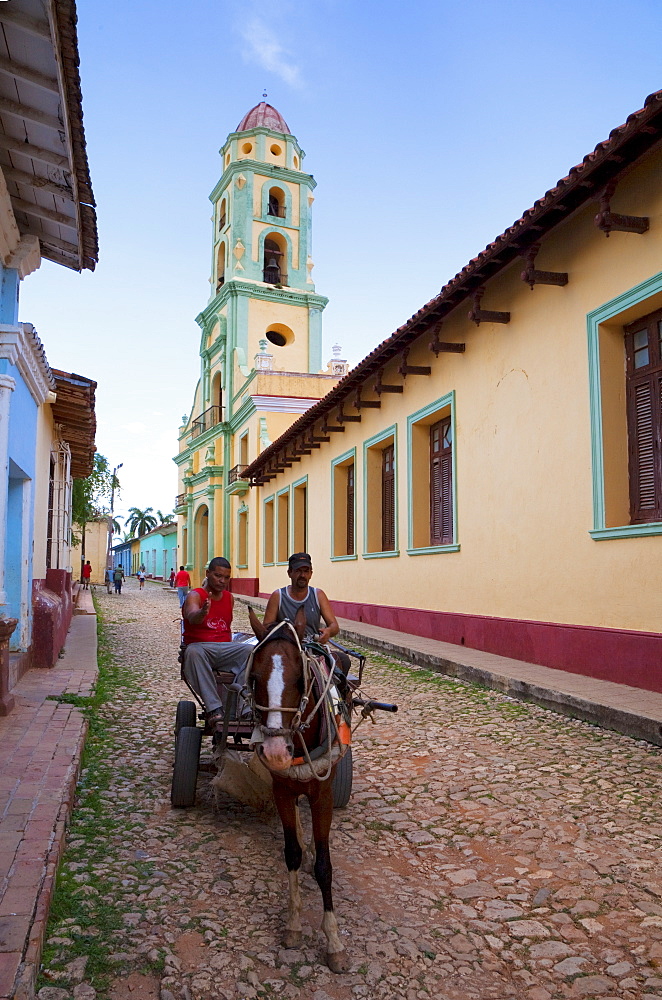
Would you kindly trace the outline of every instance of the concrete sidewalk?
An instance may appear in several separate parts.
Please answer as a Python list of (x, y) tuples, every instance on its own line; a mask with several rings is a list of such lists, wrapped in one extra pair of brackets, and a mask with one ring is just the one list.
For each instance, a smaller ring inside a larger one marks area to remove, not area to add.
[(11, 715), (0, 719), (0, 745), (2, 749), (0, 772), (0, 999), (28, 1000), (34, 995), (33, 987), (40, 959), (57, 866), (64, 843), (88, 724), (78, 708), (55, 699), (64, 695), (91, 696), (97, 675), (97, 615), (84, 613), (73, 616), (64, 655), (53, 669), (28, 670), (12, 693), (17, 702)]
[[(511, 697), (531, 702), (573, 718), (577, 718), (662, 747), (662, 694), (521, 661), (465, 647), (339, 618), (341, 632), (338, 639), (349, 646), (355, 643), (450, 676), (500, 691)], [(266, 608), (266, 600), (235, 595), (237, 599), (260, 610)]]

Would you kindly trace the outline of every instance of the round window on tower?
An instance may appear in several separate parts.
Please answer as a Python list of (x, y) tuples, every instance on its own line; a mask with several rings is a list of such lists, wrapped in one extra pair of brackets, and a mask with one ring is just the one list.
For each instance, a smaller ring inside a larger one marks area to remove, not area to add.
[(299, 160), (298, 158), (295, 154), (293, 157), (293, 165), (295, 169), (299, 169)]
[(280, 156), (282, 153), (282, 149), (278, 144), (275, 144), (271, 145), (270, 150), (271, 154), (275, 156)]
[(242, 145), (242, 152), (247, 155), (251, 153), (253, 149), (253, 145), (249, 142), (247, 142)]
[(230, 153), (227, 153), (225, 157), (225, 164), (226, 168), (229, 164), (230, 162)]
[(295, 338), (292, 330), (284, 324), (273, 324), (265, 331), (265, 335), (271, 344), (278, 347), (283, 347), (293, 343)]

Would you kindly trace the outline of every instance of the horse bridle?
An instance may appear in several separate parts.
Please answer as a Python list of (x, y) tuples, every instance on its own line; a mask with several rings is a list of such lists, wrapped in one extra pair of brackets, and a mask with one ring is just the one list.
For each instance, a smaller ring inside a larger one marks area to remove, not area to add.
[[(319, 683), (320, 695), (305, 722), (303, 716), (311, 699), (316, 673), (320, 673), (320, 669), (311, 669), (312, 658), (302, 646), (294, 625), (289, 619), (285, 619), (274, 626), (253, 649), (246, 668), (244, 684), (247, 690), (245, 697), (252, 709), (255, 727), (264, 739), (279, 736), (284, 738), (294, 747), (294, 735), (299, 734), (305, 760), (310, 764), (315, 757), (330, 753), (332, 740), (332, 729), (338, 739), (337, 727), (332, 712), (327, 711), (328, 719), (327, 747), (321, 747), (314, 751), (309, 751), (301, 734), (308, 728), (317, 712), (324, 706), (328, 706), (329, 692), (333, 683), (333, 671), (329, 670), (326, 679)], [(301, 657), (302, 667), (303, 693), (298, 707), (276, 706), (263, 706), (256, 703), (250, 681), (255, 653), (266, 644), (277, 639), (282, 639), (294, 643)], [(256, 711), (269, 713), (269, 712), (292, 713), (292, 719), (289, 727), (269, 727), (257, 721)], [(284, 629), (286, 634), (279, 634)]]
[[(256, 727), (264, 739), (278, 736), (291, 737), (309, 723), (302, 724), (303, 716), (309, 702), (313, 683), (313, 678), (308, 662), (308, 658), (300, 643), (299, 637), (292, 622), (287, 619), (276, 624), (253, 649), (246, 667), (244, 683), (247, 691), (244, 696), (252, 709)], [(303, 693), (298, 707), (276, 706), (262, 706), (256, 702), (250, 681), (255, 653), (270, 642), (278, 639), (289, 641), (296, 646), (302, 660)], [(269, 712), (292, 713), (292, 719), (289, 727), (276, 728), (267, 726), (258, 722), (256, 712), (271, 713)]]

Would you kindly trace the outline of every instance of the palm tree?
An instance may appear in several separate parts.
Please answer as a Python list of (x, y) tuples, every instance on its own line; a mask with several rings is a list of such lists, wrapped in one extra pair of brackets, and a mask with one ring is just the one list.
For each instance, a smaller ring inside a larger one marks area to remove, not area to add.
[(149, 507), (144, 510), (135, 507), (129, 509), (126, 521), (126, 525), (131, 532), (135, 536), (141, 537), (157, 526), (157, 520), (153, 513), (153, 508)]
[(175, 518), (174, 513), (170, 513), (164, 516), (161, 510), (157, 510), (156, 515), (159, 520), (159, 526), (166, 526), (173, 523)]
[(112, 521), (111, 521), (113, 533), (115, 535), (121, 535), (121, 524), (117, 518), (112, 518)]

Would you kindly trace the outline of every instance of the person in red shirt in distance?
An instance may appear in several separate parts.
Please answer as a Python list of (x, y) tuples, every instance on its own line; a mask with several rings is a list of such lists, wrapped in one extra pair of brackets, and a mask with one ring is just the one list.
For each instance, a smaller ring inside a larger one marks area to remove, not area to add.
[(179, 598), (180, 608), (184, 605), (185, 600), (191, 586), (191, 579), (189, 574), (185, 569), (183, 565), (181, 565), (178, 572), (175, 574), (173, 586), (177, 589)]
[(233, 673), (236, 681), (241, 682), (243, 674), (252, 646), (232, 641), (231, 627), (234, 602), (234, 598), (229, 589), (231, 566), (227, 559), (215, 556), (210, 562), (206, 574), (205, 587), (193, 589), (188, 594), (182, 608), (184, 627), (183, 641), (185, 646), (183, 664), (183, 676), (190, 686), (200, 697), (204, 705), (212, 729), (221, 729), (223, 717), (223, 706), (219, 696), (214, 671), (229, 671)]

